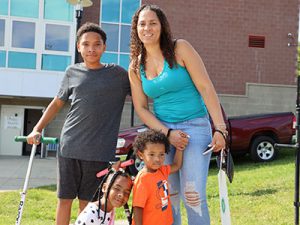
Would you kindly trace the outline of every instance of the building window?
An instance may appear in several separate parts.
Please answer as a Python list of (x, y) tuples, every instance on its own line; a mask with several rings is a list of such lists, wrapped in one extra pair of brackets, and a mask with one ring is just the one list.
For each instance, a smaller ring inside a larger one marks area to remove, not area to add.
[(119, 26), (115, 24), (110, 24), (102, 23), (102, 27), (105, 32), (106, 32), (107, 36), (106, 46), (106, 50), (110, 52), (118, 52), (119, 36)]
[(6, 63), (6, 51), (0, 51), (0, 67), (5, 67)]
[(119, 23), (120, 21), (120, 17), (119, 19), (120, 13), (120, 1), (122, 0), (104, 0), (100, 2), (103, 4), (102, 5), (102, 9), (101, 20), (104, 22), (112, 22)]
[(44, 0), (44, 19), (54, 20), (65, 21), (73, 21), (74, 16), (73, 15), (73, 7), (65, 1), (59, 0)]
[(5, 20), (1, 19), (0, 20), (0, 46), (4, 46), (4, 39), (5, 35), (4, 37), (5, 25)]
[(42, 70), (62, 71), (65, 71), (66, 67), (71, 64), (71, 57), (69, 56), (57, 55), (43, 54), (42, 57)]
[(137, 9), (139, 8), (141, 4), (139, 0), (123, 0), (122, 3), (122, 15), (121, 19), (122, 23), (126, 23), (131, 24), (131, 21), (132, 17)]
[(101, 59), (102, 62), (114, 63), (118, 64), (124, 68), (128, 70), (129, 61), (129, 57), (130, 47), (129, 49), (130, 39), (131, 19), (133, 15), (140, 5), (142, 1), (138, 0), (102, 0), (101, 3), (100, 22), (101, 26), (107, 35), (106, 51), (103, 55)]
[(69, 50), (69, 44), (70, 28), (69, 26), (57, 25), (50, 24), (46, 24), (45, 46), (45, 50), (65, 51), (67, 51)]
[(121, 65), (126, 69), (128, 69), (129, 65), (129, 55), (127, 54), (120, 54), (120, 65)]
[(0, 15), (8, 15), (8, 0), (0, 0), (0, 7), (1, 5), (0, 10)]
[(31, 22), (25, 22), (17, 21), (13, 21), (12, 30), (12, 47), (21, 48), (27, 48), (34, 49), (35, 45), (35, 23)]
[(0, 67), (31, 69), (39, 71), (49, 70), (56, 71), (64, 71), (67, 66), (71, 64), (74, 53), (75, 37), (75, 28), (76, 24), (73, 23), (74, 11), (74, 7), (66, 1), (58, 0), (0, 0)]
[(129, 47), (130, 40), (130, 36), (131, 26), (127, 25), (123, 25), (122, 27), (121, 25), (121, 39), (122, 41), (120, 43), (120, 51), (123, 52), (130, 52), (130, 45)]
[(101, 60), (101, 61), (106, 62), (118, 64), (118, 54), (114, 53), (110, 53), (106, 52), (106, 53), (102, 55)]
[(10, 51), (9, 53), (8, 51), (8, 67), (11, 68), (15, 68), (32, 69), (36, 69), (36, 55), (35, 53), (31, 53), (19, 52)]
[(21, 17), (34, 18), (38, 18), (39, 16), (39, 0), (25, 0), (27, 1), (21, 0), (10, 0), (10, 15), (13, 16)]

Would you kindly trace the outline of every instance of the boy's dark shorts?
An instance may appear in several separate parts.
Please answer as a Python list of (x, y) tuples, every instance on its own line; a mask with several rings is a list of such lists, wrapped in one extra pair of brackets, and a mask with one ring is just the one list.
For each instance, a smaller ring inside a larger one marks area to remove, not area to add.
[(67, 158), (58, 155), (58, 169), (57, 192), (58, 198), (63, 199), (74, 199), (77, 197), (81, 200), (92, 201), (92, 198), (100, 183), (101, 179), (96, 177), (96, 173), (108, 167), (108, 162), (89, 161)]

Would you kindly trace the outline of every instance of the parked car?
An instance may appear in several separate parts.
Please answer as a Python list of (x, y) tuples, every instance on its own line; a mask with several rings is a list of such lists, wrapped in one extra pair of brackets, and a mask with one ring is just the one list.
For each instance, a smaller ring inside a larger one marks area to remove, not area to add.
[[(254, 161), (267, 162), (272, 160), (276, 157), (277, 151), (274, 146), (275, 143), (286, 144), (290, 144), (295, 133), (296, 117), (292, 112), (273, 113), (249, 115), (241, 116), (227, 117), (222, 107), (225, 122), (229, 133), (228, 141), (231, 152), (234, 155), (242, 155), (249, 154)], [(116, 151), (116, 155), (127, 155), (127, 159), (136, 157), (133, 155), (132, 144), (134, 139), (139, 132), (142, 132), (148, 129), (146, 126), (143, 125), (121, 130), (119, 133), (118, 144)], [(134, 174), (143, 166), (139, 160), (135, 160), (135, 165), (129, 168), (130, 172)]]

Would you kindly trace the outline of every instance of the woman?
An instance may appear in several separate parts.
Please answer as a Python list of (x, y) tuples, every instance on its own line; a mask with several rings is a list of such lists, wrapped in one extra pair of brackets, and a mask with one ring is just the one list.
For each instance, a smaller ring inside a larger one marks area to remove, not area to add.
[[(176, 148), (180, 150), (185, 149), (183, 166), (179, 173), (172, 174), (169, 178), (174, 224), (181, 224), (180, 209), (180, 196), (184, 203), (187, 211), (189, 224), (206, 225), (210, 223), (206, 197), (206, 187), (209, 164), (211, 154), (202, 155), (208, 145), (212, 145), (215, 153), (225, 147), (226, 126), (223, 119), (218, 98), (201, 58), (192, 46), (184, 40), (173, 41), (169, 24), (165, 15), (159, 7), (154, 5), (142, 5), (132, 18), (131, 43), (131, 61), (129, 72), (133, 102), (137, 113), (143, 122), (151, 128), (161, 130), (168, 138), (173, 147), (166, 158), (166, 164), (170, 164), (173, 160)], [(208, 117), (208, 111), (217, 131), (212, 136), (210, 123)], [(148, 108), (148, 97), (153, 100), (154, 114)]]

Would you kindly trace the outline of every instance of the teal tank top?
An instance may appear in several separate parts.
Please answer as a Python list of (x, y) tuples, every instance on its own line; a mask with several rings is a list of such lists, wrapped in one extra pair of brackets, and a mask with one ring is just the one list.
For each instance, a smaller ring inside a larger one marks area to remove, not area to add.
[(146, 75), (142, 66), (141, 66), (140, 70), (142, 85), (144, 92), (147, 96), (153, 100), (153, 110), (155, 115), (159, 120), (167, 122), (180, 122), (200, 117), (207, 115), (207, 110), (202, 97), (196, 88), (186, 68), (178, 64), (174, 65), (172, 69), (169, 66), (166, 60), (164, 60), (164, 66), (162, 72), (156, 77), (150, 80), (146, 78)]

